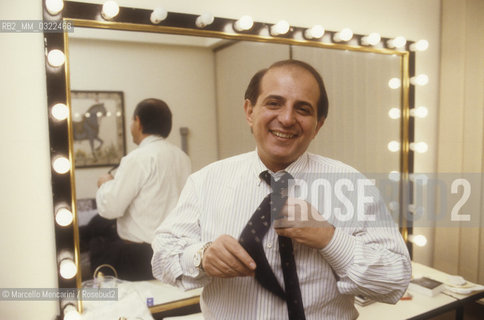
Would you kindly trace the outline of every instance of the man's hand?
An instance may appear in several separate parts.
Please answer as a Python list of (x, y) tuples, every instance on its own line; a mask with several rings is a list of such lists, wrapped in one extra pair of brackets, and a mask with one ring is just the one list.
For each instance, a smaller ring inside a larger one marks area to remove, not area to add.
[(228, 235), (221, 235), (214, 241), (209, 248), (205, 250), (202, 263), (205, 273), (214, 277), (227, 278), (241, 276), (254, 276), (256, 265), (254, 261), (236, 239)]
[(330, 241), (334, 234), (335, 227), (325, 220), (324, 220), (318, 211), (309, 203), (303, 200), (293, 198), (289, 198), (282, 210), (281, 214), (283, 218), (274, 221), (274, 227), (278, 235), (287, 237), (292, 239), (299, 243), (313, 248), (320, 249), (324, 248)]
[(98, 188), (103, 184), (108, 181), (111, 180), (115, 179), (114, 178), (111, 174), (107, 173), (109, 174), (105, 174), (99, 177), (98, 180), (97, 184)]

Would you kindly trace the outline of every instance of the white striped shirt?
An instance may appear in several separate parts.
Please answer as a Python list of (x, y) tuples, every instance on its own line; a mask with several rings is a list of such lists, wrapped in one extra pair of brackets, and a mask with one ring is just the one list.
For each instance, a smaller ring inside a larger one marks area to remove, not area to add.
[[(176, 207), (158, 229), (152, 244), (154, 252), (152, 263), (154, 276), (162, 281), (187, 289), (205, 286), (201, 298), (201, 307), (205, 319), (288, 319), (287, 308), (284, 301), (259, 285), (253, 277), (212, 278), (200, 272), (194, 267), (193, 258), (198, 249), (208, 241), (212, 241), (222, 234), (228, 234), (237, 239), (255, 210), (266, 195), (271, 192), (271, 188), (259, 178), (259, 173), (267, 169), (257, 155), (254, 151), (214, 163), (191, 175), (187, 182)], [(397, 228), (393, 226), (368, 227), (350, 224), (346, 227), (337, 225), (332, 240), (324, 249), (318, 250), (294, 242), (294, 252), (304, 307), (307, 319), (354, 319), (359, 315), (354, 306), (354, 295), (361, 294), (383, 302), (396, 303), (407, 287), (411, 273), (411, 264), (405, 244)], [(315, 155), (306, 153), (284, 170), (296, 177), (305, 172), (356, 174), (356, 170), (340, 162)], [(276, 232), (271, 227), (262, 242), (268, 261), (280, 283), (284, 287)], [(364, 208), (379, 216), (388, 214), (383, 206), (370, 204)]]

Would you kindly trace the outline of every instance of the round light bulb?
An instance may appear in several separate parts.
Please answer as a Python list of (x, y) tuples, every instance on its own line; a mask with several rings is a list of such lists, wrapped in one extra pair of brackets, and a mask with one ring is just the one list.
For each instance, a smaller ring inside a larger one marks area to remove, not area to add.
[(409, 148), (416, 152), (420, 153), (424, 153), (428, 151), (428, 147), (427, 143), (423, 142), (420, 142), (416, 143), (411, 143)]
[(392, 141), (390, 142), (389, 142), (387, 146), (388, 150), (392, 152), (396, 152), (400, 150), (400, 143), (397, 141)]
[(426, 245), (427, 243), (427, 238), (423, 235), (413, 235), (413, 234), (409, 236), (409, 241), (420, 247), (422, 247)]
[(245, 15), (235, 22), (234, 27), (236, 31), (243, 31), (250, 30), (252, 27), (254, 22), (253, 21), (252, 17), (248, 16), (249, 15)]
[(401, 48), (405, 46), (407, 41), (405, 37), (401, 36), (399, 36), (393, 39), (388, 40), (387, 43), (388, 47), (393, 48)]
[(426, 40), (420, 40), (410, 45), (410, 50), (415, 51), (425, 51), (428, 49), (429, 45), (428, 41)]
[(63, 226), (63, 227), (67, 226), (71, 224), (73, 220), (73, 215), (71, 211), (66, 208), (60, 208), (56, 213), (55, 219), (58, 225)]
[(70, 279), (74, 277), (77, 273), (77, 267), (73, 260), (68, 258), (64, 258), (66, 259), (61, 260), (59, 266), (59, 272), (61, 276), (65, 279)]
[(54, 49), (49, 52), (47, 57), (49, 65), (50, 65), (53, 67), (58, 67), (62, 66), (65, 62), (65, 57), (64, 53), (60, 50), (56, 49)]
[(276, 24), (271, 27), (271, 34), (275, 36), (279, 35), (283, 35), (287, 33), (289, 30), (290, 26), (288, 22), (284, 20), (281, 20)]
[(394, 107), (389, 110), (388, 114), (391, 119), (399, 119), (401, 116), (401, 110), (398, 108)]
[(58, 120), (66, 120), (69, 115), (69, 111), (68, 107), (64, 104), (60, 103), (56, 104), (51, 108), (51, 113), (54, 118)]
[(208, 13), (203, 13), (203, 14), (196, 18), (196, 26), (200, 28), (203, 28), (212, 23), (213, 23), (214, 19), (214, 17), (212, 14)]
[(410, 109), (410, 115), (413, 116), (420, 118), (424, 118), (428, 115), (428, 111), (427, 107), (423, 106), (419, 106), (419, 107), (412, 109)]
[(320, 38), (324, 35), (325, 31), (324, 27), (320, 25), (316, 25), (311, 28), (307, 29), (306, 29), (304, 34), (306, 38), (311, 39), (316, 39)]
[(396, 171), (391, 171), (388, 175), (388, 179), (392, 181), (396, 182), (400, 181), (401, 176), (400, 172)]
[(62, 174), (67, 173), (70, 169), (70, 162), (67, 158), (63, 157), (59, 157), (55, 159), (53, 163), (53, 168), (57, 173)]
[(423, 86), (429, 83), (429, 77), (425, 74), (421, 74), (417, 76), (411, 78), (410, 81), (413, 85), (418, 85)]
[(344, 28), (339, 32), (336, 33), (334, 37), (334, 40), (338, 42), (342, 41), (345, 42), (346, 42), (352, 39), (353, 35), (353, 34), (352, 30), (348, 28)]
[(377, 44), (381, 41), (381, 35), (378, 33), (371, 33), (368, 35), (363, 37), (362, 39), (362, 43), (365, 45), (371, 45), (373, 46)]
[(58, 14), (63, 9), (64, 5), (64, 4), (63, 0), (46, 0), (45, 4), (46, 4), (47, 11), (53, 16)]
[(107, 20), (110, 20), (117, 16), (119, 12), (119, 6), (115, 1), (109, 0), (104, 3), (102, 9), (102, 17)]
[(389, 80), (388, 85), (391, 89), (397, 89), (401, 87), (401, 80), (398, 78), (393, 78)]
[(163, 8), (159, 7), (154, 9), (150, 16), (150, 21), (154, 24), (158, 24), (164, 20), (165, 20), (168, 14), (168, 12)]
[(64, 320), (81, 320), (82, 318), (80, 314), (76, 308), (73, 305), (69, 304), (64, 309)]

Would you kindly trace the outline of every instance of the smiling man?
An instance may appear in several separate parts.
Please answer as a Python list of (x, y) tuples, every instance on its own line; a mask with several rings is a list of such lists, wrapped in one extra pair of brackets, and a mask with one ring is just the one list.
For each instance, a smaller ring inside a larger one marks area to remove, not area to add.
[[(346, 175), (359, 174), (356, 170), (340, 162), (306, 152), (307, 148), (322, 126), (328, 114), (328, 99), (322, 78), (314, 68), (302, 61), (286, 60), (278, 62), (254, 75), (246, 91), (244, 106), (246, 118), (256, 142), (257, 150), (213, 163), (190, 176), (175, 209), (158, 229), (152, 245), (154, 253), (152, 264), (155, 277), (165, 282), (188, 289), (204, 287), (201, 299), (201, 307), (205, 319), (355, 319), (358, 314), (354, 306), (354, 295), (363, 295), (386, 303), (396, 303), (406, 290), (411, 273), (410, 260), (404, 242), (395, 226), (383, 224), (376, 228), (360, 222), (354, 224), (333, 219), (325, 220), (311, 202), (287, 197), (287, 181), (309, 175), (330, 174)], [(363, 209), (377, 219), (385, 219), (389, 214), (376, 196)], [(299, 217), (306, 217), (305, 224), (291, 223), (286, 215), (292, 210), (299, 210)]]

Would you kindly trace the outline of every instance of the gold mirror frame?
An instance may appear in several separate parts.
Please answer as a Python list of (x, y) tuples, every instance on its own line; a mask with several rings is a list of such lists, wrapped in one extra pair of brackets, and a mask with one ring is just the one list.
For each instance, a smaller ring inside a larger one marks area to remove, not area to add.
[[(401, 73), (401, 102), (402, 114), (400, 122), (400, 140), (401, 144), (400, 159), (400, 228), (405, 241), (412, 232), (411, 219), (407, 219), (408, 212), (406, 204), (411, 203), (411, 187), (408, 181), (408, 176), (413, 170), (413, 153), (409, 147), (413, 139), (413, 120), (410, 116), (410, 109), (415, 106), (414, 89), (410, 84), (410, 77), (415, 74), (415, 54), (407, 50), (413, 42), (408, 41), (405, 50), (398, 50), (382, 47), (369, 47), (361, 44), (362, 35), (355, 34), (352, 42), (344, 43), (322, 42), (321, 39), (309, 40), (301, 36), (306, 28), (292, 27), (287, 35), (271, 36), (267, 30), (273, 25), (256, 21), (250, 30), (241, 32), (230, 31), (236, 20), (216, 17), (213, 23), (203, 28), (197, 28), (195, 23), (197, 15), (169, 12), (167, 18), (158, 25), (151, 24), (150, 18), (151, 10), (121, 7), (118, 15), (111, 21), (103, 20), (101, 13), (103, 4), (92, 4), (68, 1), (64, 1), (64, 9), (56, 15), (50, 15), (43, 0), (43, 21), (68, 26), (135, 31), (219, 38), (233, 40), (244, 40), (355, 51), (399, 56)], [(66, 173), (58, 173), (52, 167), (52, 186), (54, 210), (54, 218), (58, 209), (64, 207), (72, 212), (73, 222), (66, 227), (55, 223), (56, 250), (59, 257), (64, 257), (64, 252), (70, 254), (77, 268), (77, 273), (73, 278), (65, 279), (59, 273), (58, 280), (59, 288), (80, 288), (82, 281), (79, 266), (79, 237), (77, 223), (75, 182), (73, 152), (72, 120), (70, 116), (62, 120), (56, 119), (52, 114), (52, 107), (59, 103), (65, 104), (70, 110), (70, 95), (68, 45), (68, 32), (54, 33), (44, 31), (47, 89), (47, 102), (49, 117), (50, 145), (52, 163), (60, 156), (66, 157), (71, 165)], [(47, 60), (48, 53), (55, 49), (62, 51), (66, 58), (64, 64), (58, 67), (52, 67)], [(177, 302), (169, 305), (155, 306), (151, 311), (158, 312), (181, 307), (188, 304), (198, 303), (197, 299), (192, 299), (185, 304)], [(391, 39), (382, 37), (381, 43), (385, 44)], [(335, 31), (325, 31), (333, 38)], [(407, 240), (410, 253), (412, 248)], [(81, 311), (82, 307), (80, 303), (77, 308)], [(60, 301), (61, 314), (63, 305)]]

